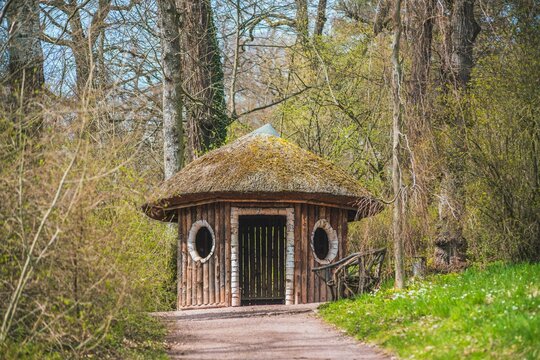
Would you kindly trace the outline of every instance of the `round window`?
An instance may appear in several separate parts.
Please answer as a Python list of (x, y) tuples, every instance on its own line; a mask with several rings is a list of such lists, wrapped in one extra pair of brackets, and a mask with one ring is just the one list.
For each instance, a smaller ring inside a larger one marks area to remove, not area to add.
[(328, 264), (336, 257), (338, 250), (338, 240), (336, 231), (331, 226), (329, 222), (325, 219), (320, 219), (314, 226), (311, 239), (311, 246), (316, 261), (322, 264)]
[(194, 223), (191, 228), (188, 237), (188, 249), (193, 260), (195, 261), (199, 261), (203, 263), (207, 261), (212, 255), (214, 251), (215, 245), (215, 238), (214, 233), (211, 227), (206, 220), (199, 220)]
[(196, 234), (195, 243), (196, 250), (201, 258), (205, 258), (210, 254), (213, 244), (213, 239), (209, 229), (206, 227), (201, 227)]
[(316, 228), (313, 239), (313, 244), (315, 255), (320, 259), (324, 259), (328, 256), (329, 250), (329, 240), (326, 231), (321, 228)]

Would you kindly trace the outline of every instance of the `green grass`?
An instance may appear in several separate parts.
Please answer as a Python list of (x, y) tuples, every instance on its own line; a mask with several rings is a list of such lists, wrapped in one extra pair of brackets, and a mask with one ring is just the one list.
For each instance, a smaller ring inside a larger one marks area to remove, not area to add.
[(413, 282), (401, 292), (388, 288), (350, 300), (344, 300), (323, 305), (320, 310), (322, 317), (363, 341), (374, 343), (404, 358), (449, 359), (467, 358), (474, 359), (494, 358), (499, 359), (540, 359), (540, 264), (524, 264), (512, 265), (494, 264), (484, 269), (472, 268), (460, 274), (436, 275), (419, 282)]

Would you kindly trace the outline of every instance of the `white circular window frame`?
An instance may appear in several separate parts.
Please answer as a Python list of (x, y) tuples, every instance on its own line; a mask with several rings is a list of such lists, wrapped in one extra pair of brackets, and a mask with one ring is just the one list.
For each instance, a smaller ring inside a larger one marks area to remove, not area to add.
[[(187, 244), (188, 250), (192, 258), (195, 262), (199, 262), (204, 263), (208, 261), (213, 254), (215, 249), (215, 236), (214, 232), (212, 228), (206, 220), (199, 220), (192, 224), (188, 236)], [(195, 242), (196, 240), (196, 236), (199, 230), (205, 226), (209, 231), (211, 235), (212, 241), (212, 247), (208, 255), (204, 259), (200, 256), (196, 248)]]
[[(338, 238), (337, 233), (326, 219), (319, 219), (315, 224), (311, 236), (311, 248), (315, 259), (318, 263), (323, 264), (329, 264), (337, 256), (338, 250)], [(329, 250), (327, 256), (323, 259), (319, 259), (316, 254), (314, 246), (314, 237), (315, 233), (318, 228), (323, 229), (326, 233), (328, 238), (329, 244)]]

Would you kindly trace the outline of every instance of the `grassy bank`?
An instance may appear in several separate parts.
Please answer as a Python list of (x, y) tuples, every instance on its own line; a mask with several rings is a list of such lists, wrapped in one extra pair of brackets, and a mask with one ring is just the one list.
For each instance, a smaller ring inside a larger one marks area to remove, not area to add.
[(342, 328), (363, 341), (374, 343), (404, 358), (454, 359), (459, 358), (517, 358), (540, 359), (540, 264), (522, 264), (509, 266), (496, 264), (483, 269), (472, 268), (460, 274), (436, 275), (419, 282), (412, 282), (405, 291), (398, 292), (388, 288), (375, 293), (361, 296), (353, 300), (344, 300), (323, 306), (321, 313), (325, 320)]

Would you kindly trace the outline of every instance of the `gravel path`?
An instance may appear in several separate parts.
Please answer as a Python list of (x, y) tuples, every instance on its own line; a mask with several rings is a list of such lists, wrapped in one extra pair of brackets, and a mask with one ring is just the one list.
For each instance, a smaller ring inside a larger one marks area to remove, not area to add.
[(378, 360), (390, 358), (375, 348), (360, 343), (336, 330), (318, 319), (315, 313), (317, 304), (290, 306), (279, 305), (181, 311), (155, 314), (166, 322), (170, 330), (167, 338), (168, 352), (172, 359), (347, 359), (361, 359)]

